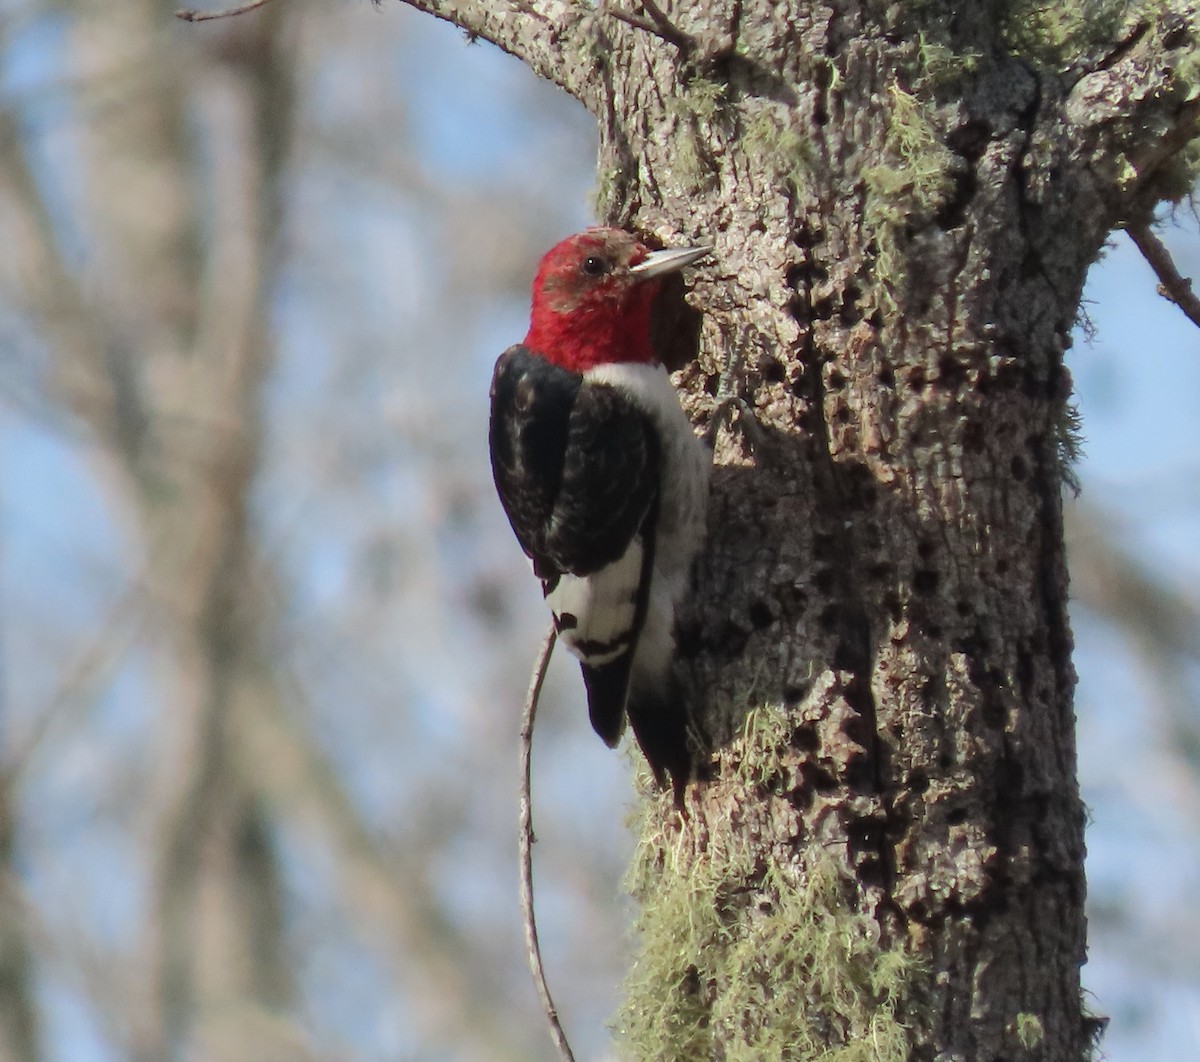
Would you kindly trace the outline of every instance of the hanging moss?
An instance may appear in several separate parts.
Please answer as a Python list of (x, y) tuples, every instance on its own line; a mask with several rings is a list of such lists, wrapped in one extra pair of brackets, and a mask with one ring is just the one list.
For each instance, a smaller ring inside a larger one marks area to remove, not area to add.
[(687, 82), (684, 94), (668, 102), (667, 109), (679, 113), (686, 113), (696, 124), (711, 122), (717, 118), (726, 101), (726, 84), (700, 77), (694, 77)]
[(898, 236), (906, 226), (916, 226), (935, 215), (946, 202), (954, 186), (952, 167), (956, 165), (956, 157), (941, 141), (932, 122), (929, 106), (894, 82), (889, 88), (889, 115), (885, 145), (889, 161), (866, 169), (862, 174), (869, 193), (865, 220), (876, 238), (875, 274), (886, 290), (895, 291), (902, 285), (904, 277), (903, 257)]
[(917, 38), (917, 62), (916, 83), (920, 88), (934, 93), (947, 89), (955, 89), (967, 77), (977, 70), (981, 57), (977, 52), (958, 52), (926, 31), (920, 31)]
[(1066, 402), (1061, 407), (1061, 411), (1054, 424), (1054, 435), (1059, 466), (1061, 483), (1077, 497), (1082, 489), (1078, 476), (1077, 467), (1084, 451), (1084, 437), (1082, 427), (1082, 417), (1075, 402)]
[[(704, 852), (693, 855), (667, 824), (672, 821), (663, 802), (650, 797), (641, 804), (643, 836), (627, 882), (643, 908), (637, 924), (640, 950), (625, 983), (625, 1002), (616, 1020), (615, 1035), (623, 1056), (640, 1060), (724, 1059), (730, 1062), (817, 1062), (900, 1062), (908, 1057), (909, 1036), (902, 1019), (907, 988), (917, 963), (902, 945), (880, 948), (876, 923), (846, 903), (852, 893), (833, 859), (824, 856), (796, 880), (791, 869), (763, 865), (727, 818), (709, 822)], [(739, 788), (769, 787), (787, 743), (789, 725), (782, 711), (764, 708), (750, 713), (739, 739), (725, 752), (738, 777), (729, 784)]]

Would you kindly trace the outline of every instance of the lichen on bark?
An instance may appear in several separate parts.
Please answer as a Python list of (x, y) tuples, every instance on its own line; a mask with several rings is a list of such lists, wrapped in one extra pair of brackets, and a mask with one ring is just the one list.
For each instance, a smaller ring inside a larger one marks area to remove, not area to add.
[(662, 1061), (719, 1057), (734, 1062), (796, 1058), (846, 1062), (903, 1062), (912, 1047), (904, 1019), (910, 980), (921, 962), (904, 943), (881, 944), (876, 923), (845, 901), (846, 880), (837, 865), (817, 852), (801, 870), (764, 858), (750, 824), (762, 809), (744, 802), (775, 803), (788, 815), (786, 792), (792, 761), (787, 714), (764, 706), (747, 714), (741, 734), (721, 752), (727, 780), (713, 783), (704, 797), (716, 805), (729, 798), (736, 808), (729, 816), (709, 817), (704, 843), (676, 828), (665, 797), (645, 793), (641, 806), (641, 842), (627, 883), (642, 908), (637, 923), (638, 951), (625, 985), (625, 1002), (614, 1026), (619, 1048), (631, 1058)]

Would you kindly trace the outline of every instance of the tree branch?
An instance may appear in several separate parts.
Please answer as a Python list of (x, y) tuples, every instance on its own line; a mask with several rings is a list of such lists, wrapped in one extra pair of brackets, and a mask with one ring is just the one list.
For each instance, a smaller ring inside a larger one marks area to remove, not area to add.
[[(1159, 136), (1152, 138), (1132, 159), (1137, 172), (1144, 178), (1153, 175), (1162, 164), (1175, 156), (1189, 143), (1200, 135), (1200, 97), (1188, 101), (1170, 118), (1169, 123)], [(1196, 45), (1200, 49), (1200, 40)]]
[(573, 1062), (574, 1057), (561, 1024), (546, 981), (538, 939), (534, 908), (532, 870), (532, 846), (536, 839), (533, 832), (531, 805), (531, 757), (532, 735), (540, 693), (556, 637), (556, 630), (553, 622), (548, 629), (535, 664), (525, 705), (520, 733), (521, 788), (519, 802), (519, 816), (520, 898), (523, 916), (527, 954), (532, 975), (555, 1043), (561, 1058), (568, 1062)]
[(1148, 14), (1125, 34), (1115, 51), (1073, 85), (1066, 102), (1066, 115), (1072, 127), (1069, 141), (1076, 145), (1077, 162), (1090, 173), (1116, 175), (1112, 205), (1117, 219), (1130, 216), (1130, 205), (1149, 190), (1162, 167), (1200, 133), (1200, 99), (1194, 95), (1195, 87), (1178, 74), (1182, 57), (1200, 46), (1197, 0), (1172, 0), (1153, 15)]
[(500, 4), (492, 0), (400, 0), (409, 6), (457, 26), (471, 36), (484, 39), (524, 62), (537, 74), (559, 86), (591, 109), (596, 91), (592, 60), (586, 57), (583, 42), (585, 20), (594, 15), (591, 7), (576, 0), (550, 0), (557, 10), (554, 15), (537, 9), (530, 0), (506, 0)]
[(1152, 231), (1147, 222), (1125, 227), (1128, 235), (1154, 270), (1159, 280), (1158, 290), (1161, 295), (1177, 305), (1193, 324), (1200, 328), (1200, 299), (1193, 290), (1191, 281), (1180, 274), (1167, 248)]
[(246, 2), (228, 8), (210, 12), (204, 12), (189, 8), (178, 9), (175, 13), (175, 17), (188, 22), (198, 22), (219, 19), (238, 15), (249, 12), (265, 5), (272, 0), (246, 0)]
[(1183, 588), (1173, 586), (1156, 577), (1134, 552), (1122, 545), (1119, 531), (1109, 513), (1093, 504), (1079, 503), (1064, 506), (1065, 535), (1071, 562), (1072, 596), (1079, 604), (1118, 627), (1143, 653), (1175, 658), (1189, 666), (1200, 662), (1200, 613), (1194, 595)]
[[(358, 933), (392, 942), (381, 952), (400, 988), (413, 1003), (417, 1037), (450, 1044), (452, 1057), (525, 1058), (525, 1039), (512, 1026), (512, 1017), (479, 984), (476, 972), (489, 966), (476, 941), (451, 919), (427, 877), (433, 818), (442, 832), (455, 813), (422, 808), (418, 822), (410, 818), (402, 842), (389, 841), (367, 824), (334, 764), (313, 734), (310, 718), (313, 709), (301, 680), (288, 668), (278, 677), (270, 668), (258, 667), (255, 684), (235, 716), (236, 741), (254, 767), (252, 785), (281, 822), (303, 823), (318, 844), (332, 852), (341, 900)], [(259, 617), (266, 643), (280, 632), (278, 600)], [(277, 574), (270, 571), (270, 561), (260, 556), (263, 577), (280, 593)], [(298, 644), (300, 653), (319, 653), (319, 643), (305, 636)]]

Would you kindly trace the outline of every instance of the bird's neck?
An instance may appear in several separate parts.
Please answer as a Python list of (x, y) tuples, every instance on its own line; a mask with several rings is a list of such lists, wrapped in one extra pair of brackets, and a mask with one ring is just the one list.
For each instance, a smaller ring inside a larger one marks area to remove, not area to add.
[(535, 306), (524, 346), (562, 368), (581, 373), (598, 365), (614, 363), (654, 363), (658, 361), (650, 339), (651, 298), (640, 298), (624, 305), (609, 301), (583, 302), (563, 313), (546, 306)]

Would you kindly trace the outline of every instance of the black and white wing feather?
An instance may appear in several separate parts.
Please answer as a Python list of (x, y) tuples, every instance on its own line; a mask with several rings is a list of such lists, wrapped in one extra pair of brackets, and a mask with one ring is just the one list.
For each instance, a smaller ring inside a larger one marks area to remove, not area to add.
[(562, 640), (580, 660), (589, 694), (589, 713), (594, 727), (607, 744), (616, 744), (623, 728), (631, 665), (646, 612), (653, 563), (655, 518), (659, 491), (659, 444), (648, 416), (615, 387), (589, 381), (515, 345), (499, 358), (493, 379), (490, 439), (494, 482), (511, 525), (542, 583)]
[(657, 489), (657, 443), (644, 415), (611, 387), (586, 383), (581, 375), (554, 365), (518, 345), (508, 349), (497, 362), (491, 390), (490, 444), (495, 485), (514, 532), (541, 579), (564, 573), (586, 576), (620, 558), (640, 528)]

